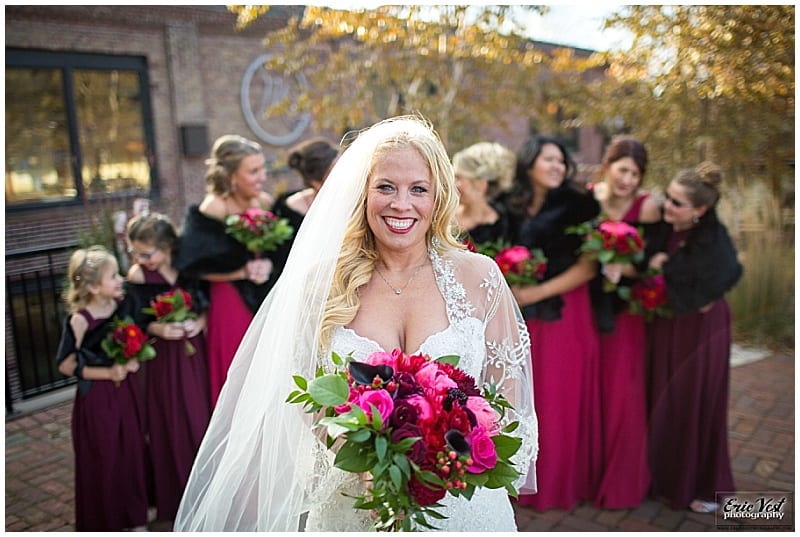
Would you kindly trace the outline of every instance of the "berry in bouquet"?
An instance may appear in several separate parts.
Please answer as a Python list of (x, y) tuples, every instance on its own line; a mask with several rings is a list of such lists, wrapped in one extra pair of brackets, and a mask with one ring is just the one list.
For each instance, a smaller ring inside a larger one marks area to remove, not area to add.
[[(190, 293), (181, 288), (176, 288), (169, 291), (159, 294), (151, 300), (149, 307), (142, 308), (142, 312), (154, 316), (157, 323), (170, 323), (172, 322), (181, 323), (186, 320), (196, 318), (196, 313), (192, 311), (192, 299)], [(195, 354), (196, 350), (193, 344), (187, 339), (185, 339), (186, 353), (190, 356)]]
[(225, 220), (226, 232), (242, 244), (257, 257), (263, 252), (276, 250), (281, 244), (291, 238), (294, 230), (287, 219), (278, 217), (271, 212), (260, 208), (250, 208), (241, 213), (229, 215)]
[(313, 380), (294, 376), (298, 389), (289, 394), (286, 402), (303, 404), (307, 412), (321, 416), (314, 425), (326, 429), (328, 448), (336, 451), (334, 465), (344, 471), (367, 476), (365, 491), (354, 498), (354, 508), (369, 510), (373, 516), (375, 529), (381, 531), (412, 531), (419, 528), (435, 529), (434, 520), (446, 518), (436, 510), (446, 494), (471, 498), (476, 488), (505, 488), (511, 496), (518, 496), (514, 484), (519, 475), (510, 459), (519, 449), (522, 440), (511, 435), (518, 425), (515, 420), (503, 425), (505, 413), (512, 407), (490, 384), (478, 389), (474, 379), (457, 367), (458, 356), (448, 356), (432, 359), (425, 354), (408, 355), (397, 349), (391, 352), (375, 352), (362, 362), (332, 354), (333, 363), (341, 369), (327, 375), (319, 371)]

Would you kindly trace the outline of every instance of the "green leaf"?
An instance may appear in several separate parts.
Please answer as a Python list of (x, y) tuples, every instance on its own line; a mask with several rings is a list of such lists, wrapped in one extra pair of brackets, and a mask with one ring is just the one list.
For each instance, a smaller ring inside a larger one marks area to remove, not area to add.
[(386, 437), (382, 435), (376, 435), (375, 440), (375, 449), (378, 460), (384, 460), (386, 457), (388, 449), (388, 441)]
[(401, 489), (403, 484), (403, 480), (401, 472), (397, 466), (393, 465), (389, 467), (389, 472), (391, 480), (394, 485), (397, 489)]
[(359, 443), (365, 442), (371, 438), (372, 432), (368, 429), (361, 429), (348, 434), (348, 440)]
[(333, 406), (342, 404), (347, 401), (349, 394), (349, 387), (346, 379), (337, 374), (331, 374), (316, 378), (309, 383), (308, 390), (309, 394), (314, 401), (324, 406)]
[(355, 473), (367, 472), (373, 466), (375, 461), (373, 456), (370, 456), (370, 448), (365, 448), (362, 444), (358, 444), (351, 442), (345, 442), (337, 453), (334, 462), (336, 467), (348, 472)]
[(517, 437), (501, 434), (493, 437), (492, 438), (497, 454), (500, 459), (508, 459), (518, 451), (522, 443), (521, 439)]
[(502, 461), (498, 461), (495, 467), (489, 473), (489, 478), (484, 487), (494, 489), (504, 487), (508, 484), (514, 482), (519, 476), (519, 472), (510, 465)]
[(438, 357), (434, 360), (441, 363), (446, 363), (453, 366), (457, 366), (460, 360), (460, 355), (446, 355)]
[(302, 390), (306, 391), (308, 388), (308, 384), (306, 379), (302, 376), (298, 375), (293, 375), (293, 379), (296, 385)]

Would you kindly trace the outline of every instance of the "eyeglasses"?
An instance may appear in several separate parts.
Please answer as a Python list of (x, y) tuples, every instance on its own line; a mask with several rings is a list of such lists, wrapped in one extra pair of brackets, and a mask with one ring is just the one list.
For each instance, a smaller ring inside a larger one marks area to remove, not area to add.
[(143, 261), (149, 261), (155, 253), (159, 250), (158, 246), (151, 251), (147, 253), (142, 253), (136, 252), (132, 247), (128, 247), (127, 252), (134, 258), (139, 259)]
[(671, 197), (665, 190), (663, 194), (666, 201), (670, 202), (675, 208), (679, 209), (687, 207), (691, 207), (691, 204), (687, 202), (682, 202), (677, 200)]

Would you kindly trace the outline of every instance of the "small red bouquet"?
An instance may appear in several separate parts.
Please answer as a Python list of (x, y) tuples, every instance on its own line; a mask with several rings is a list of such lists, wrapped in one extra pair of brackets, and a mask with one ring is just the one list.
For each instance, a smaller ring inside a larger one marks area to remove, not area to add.
[(368, 473), (369, 485), (363, 493), (355, 498), (354, 508), (372, 511), (374, 518), (374, 529), (412, 531), (417, 527), (434, 528), (425, 517), (443, 518), (436, 510), (439, 501), (447, 494), (471, 498), (477, 487), (504, 488), (514, 497), (518, 494), (512, 483), (520, 476), (510, 459), (519, 449), (522, 440), (508, 434), (516, 429), (518, 421), (502, 426), (503, 415), (511, 406), (491, 385), (479, 390), (474, 379), (457, 367), (458, 356), (445, 356), (434, 360), (424, 354), (408, 355), (396, 348), (393, 352), (375, 352), (361, 362), (333, 354), (334, 363), (345, 368), (332, 374), (319, 373), (311, 382), (300, 376), (293, 377), (298, 388), (288, 396), (287, 402), (303, 404), (308, 412), (323, 414), (315, 425), (327, 428), (328, 449), (338, 437), (345, 441), (339, 444), (334, 463), (337, 468), (356, 474)]
[[(196, 314), (191, 310), (192, 306), (192, 299), (190, 294), (182, 288), (178, 288), (159, 294), (150, 302), (150, 306), (142, 309), (143, 313), (154, 315), (157, 323), (182, 322), (188, 319), (192, 319), (196, 318)], [(187, 339), (185, 342), (187, 355), (195, 355), (196, 350), (192, 343)]]
[(249, 208), (242, 213), (230, 215), (225, 219), (226, 231), (250, 251), (256, 254), (267, 251), (274, 251), (281, 244), (290, 238), (294, 231), (287, 219), (278, 217), (271, 212), (258, 208)]
[(663, 274), (655, 273), (646, 275), (631, 286), (628, 300), (631, 313), (641, 313), (647, 321), (651, 321), (655, 316), (668, 317), (671, 315), (668, 305), (668, 299), (665, 281)]
[(510, 246), (501, 250), (494, 258), (509, 285), (526, 285), (537, 284), (543, 279), (547, 269), (547, 259), (540, 248), (531, 250), (523, 246)]
[[(644, 241), (638, 229), (625, 222), (619, 221), (606, 220), (599, 223), (591, 221), (567, 228), (566, 232), (584, 236), (584, 240), (580, 247), (580, 251), (589, 255), (603, 264), (627, 264), (640, 261), (644, 258)], [(611, 291), (616, 288), (616, 284), (605, 279), (604, 290)]]
[(140, 328), (128, 316), (123, 319), (114, 318), (112, 328), (105, 339), (101, 342), (101, 346), (106, 355), (119, 364), (124, 365), (130, 360), (146, 361), (154, 358), (156, 354), (154, 347), (148, 343), (148, 338)]
[(537, 248), (532, 250), (520, 245), (511, 246), (501, 240), (493, 242), (476, 245), (468, 237), (462, 240), (470, 251), (481, 253), (493, 258), (498, 265), (504, 277), (509, 285), (535, 285), (542, 281), (547, 270), (547, 259), (542, 250)]

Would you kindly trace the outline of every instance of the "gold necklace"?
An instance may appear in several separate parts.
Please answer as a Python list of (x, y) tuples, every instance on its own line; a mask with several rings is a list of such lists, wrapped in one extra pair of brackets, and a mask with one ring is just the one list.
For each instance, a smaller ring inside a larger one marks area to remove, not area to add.
[(396, 288), (389, 283), (382, 273), (376, 263), (375, 269), (378, 274), (388, 287), (393, 291), (395, 295), (401, 295), (404, 290), (405, 290), (421, 269), (423, 267), (427, 264), (427, 257), (415, 270), (404, 286), (400, 288)]

